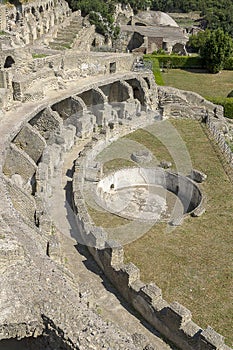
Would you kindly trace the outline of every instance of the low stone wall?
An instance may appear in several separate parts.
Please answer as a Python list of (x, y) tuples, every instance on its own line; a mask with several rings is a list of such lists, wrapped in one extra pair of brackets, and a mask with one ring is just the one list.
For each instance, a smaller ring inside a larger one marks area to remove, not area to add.
[(215, 123), (212, 121), (210, 117), (208, 117), (206, 121), (206, 124), (210, 132), (214, 137), (214, 138), (218, 144), (220, 149), (231, 166), (233, 166), (233, 152), (232, 152), (230, 147), (226, 142), (225, 138), (222, 132), (217, 128)]
[(177, 118), (183, 117), (184, 118), (189, 118), (201, 121), (205, 120), (207, 116), (216, 118), (224, 120), (224, 114), (223, 107), (219, 105), (214, 104), (204, 99), (203, 97), (196, 93), (182, 90), (170, 87), (158, 86), (158, 92), (159, 106), (161, 110), (162, 114), (165, 119), (170, 117)]
[(161, 87), (161, 85), (158, 89), (159, 105), (163, 118), (189, 118), (197, 120), (203, 122), (205, 122), (210, 132), (214, 137), (227, 161), (231, 165), (233, 165), (233, 154), (231, 150), (224, 137), (223, 132), (217, 127), (217, 123), (221, 122), (226, 124), (226, 118), (224, 118), (224, 111), (222, 106), (214, 104), (206, 100), (201, 96), (195, 93), (181, 90), (169, 87)]
[(163, 299), (161, 289), (153, 283), (145, 284), (140, 280), (140, 270), (132, 263), (124, 264), (124, 251), (122, 246), (116, 242), (108, 240), (106, 231), (100, 227), (95, 227), (86, 207), (83, 195), (83, 189), (86, 167), (91, 158), (90, 154), (96, 154), (95, 149), (102, 149), (103, 145), (103, 140), (96, 140), (84, 150), (75, 163), (75, 171), (73, 179), (73, 199), (74, 209), (77, 215), (77, 223), (80, 236), (94, 258), (105, 274), (122, 295), (144, 318), (152, 326), (182, 350), (230, 350), (230, 348), (224, 344), (224, 338), (209, 326), (204, 330), (192, 321), (192, 316), (190, 311), (183, 306), (176, 302), (169, 304)]

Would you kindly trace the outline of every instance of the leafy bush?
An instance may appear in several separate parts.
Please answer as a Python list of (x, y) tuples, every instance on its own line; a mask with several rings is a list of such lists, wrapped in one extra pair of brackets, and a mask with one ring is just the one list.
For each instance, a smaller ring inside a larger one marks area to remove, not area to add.
[(209, 72), (214, 73), (214, 74), (220, 72), (224, 67), (226, 60), (231, 56), (233, 47), (233, 43), (232, 39), (229, 34), (226, 33), (220, 28), (212, 31), (206, 31), (206, 38), (203, 45), (200, 49), (200, 56), (202, 57)]
[(147, 59), (157, 59), (160, 65), (160, 67), (167, 68), (202, 68), (204, 67), (204, 63), (202, 59), (198, 56), (190, 56), (170, 55), (160, 55), (154, 54), (150, 55), (149, 54), (145, 55), (146, 60)]
[(224, 107), (224, 116), (228, 118), (233, 119), (233, 97), (222, 98), (220, 97), (217, 97), (213, 98), (208, 98), (208, 100), (216, 104), (221, 105)]
[(233, 57), (231, 57), (227, 59), (224, 65), (224, 69), (227, 70), (233, 70)]
[(233, 89), (227, 96), (228, 98), (233, 97)]

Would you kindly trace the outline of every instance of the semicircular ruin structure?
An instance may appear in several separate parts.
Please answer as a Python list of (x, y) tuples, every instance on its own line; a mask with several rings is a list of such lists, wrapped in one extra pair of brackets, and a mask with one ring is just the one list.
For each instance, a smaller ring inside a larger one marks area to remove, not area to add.
[(176, 198), (173, 210), (175, 217), (172, 219), (177, 219), (185, 214), (190, 214), (200, 210), (203, 203), (203, 196), (196, 183), (189, 178), (179, 174), (164, 170), (160, 168), (146, 168), (139, 167), (135, 168), (130, 168), (119, 170), (105, 177), (99, 181), (96, 189), (98, 200), (98, 204), (102, 206), (107, 210), (125, 218), (136, 217), (142, 220), (162, 220), (162, 214), (166, 212), (166, 208), (168, 208), (168, 202), (172, 193)]

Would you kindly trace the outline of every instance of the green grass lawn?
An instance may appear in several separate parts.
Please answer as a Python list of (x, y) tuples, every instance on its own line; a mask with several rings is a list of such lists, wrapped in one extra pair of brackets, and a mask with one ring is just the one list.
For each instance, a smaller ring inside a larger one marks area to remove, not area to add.
[[(144, 236), (124, 247), (126, 263), (131, 261), (141, 269), (141, 279), (145, 282), (154, 282), (162, 289), (164, 299), (170, 302), (177, 301), (192, 311), (194, 321), (204, 329), (208, 324), (218, 332), (226, 337), (227, 342), (231, 347), (233, 343), (232, 325), (233, 315), (233, 240), (232, 236), (233, 218), (233, 186), (224, 171), (218, 156), (198, 121), (187, 120), (169, 120), (178, 131), (184, 140), (192, 160), (193, 167), (205, 172), (209, 178), (201, 186), (207, 197), (206, 213), (198, 218), (187, 217), (181, 226), (170, 232), (166, 230), (166, 223), (160, 223), (151, 228)], [(150, 149), (158, 160), (165, 159), (169, 160), (170, 156), (165, 146), (146, 130), (138, 130), (127, 137), (138, 142)], [(125, 224), (125, 220), (107, 213), (102, 213), (100, 219), (93, 210), (92, 215), (96, 223), (106, 227)], [(121, 167), (121, 162), (117, 159), (115, 168), (113, 161), (105, 165), (105, 169), (109, 170)], [(124, 159), (122, 166), (126, 164)]]
[(217, 74), (212, 74), (205, 72), (207, 71), (199, 70), (171, 69), (162, 73), (162, 77), (165, 85), (170, 86), (184, 90), (193, 91), (201, 95), (206, 98), (211, 97), (227, 97), (228, 93), (233, 90), (233, 71), (224, 70)]

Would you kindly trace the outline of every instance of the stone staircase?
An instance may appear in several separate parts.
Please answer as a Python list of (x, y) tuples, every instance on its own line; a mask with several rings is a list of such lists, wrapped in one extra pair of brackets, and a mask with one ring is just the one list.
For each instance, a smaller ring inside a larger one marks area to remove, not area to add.
[(62, 27), (58, 30), (56, 38), (55, 38), (49, 43), (49, 47), (52, 49), (59, 50), (63, 50), (72, 48), (75, 41), (79, 33), (82, 29), (82, 19), (83, 19), (79, 13), (78, 14), (74, 14), (70, 22), (66, 27)]

